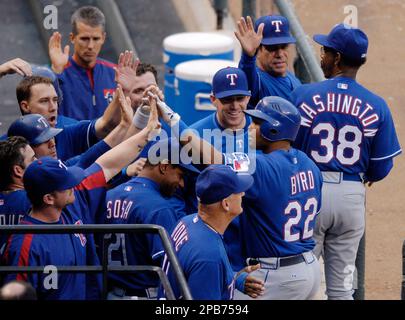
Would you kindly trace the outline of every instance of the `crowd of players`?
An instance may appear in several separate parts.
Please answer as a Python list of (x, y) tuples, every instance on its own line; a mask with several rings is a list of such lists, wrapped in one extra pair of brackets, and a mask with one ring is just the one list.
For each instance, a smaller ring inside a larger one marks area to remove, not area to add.
[[(22, 116), (14, 121), (0, 143), (0, 225), (117, 224), (156, 224), (162, 226), (171, 234), (173, 246), (194, 299), (228, 300), (233, 299), (313, 299), (320, 288), (320, 269), (318, 258), (323, 255), (328, 299), (352, 299), (353, 289), (352, 277), (358, 245), (364, 232), (365, 186), (386, 177), (393, 166), (393, 158), (401, 152), (390, 112), (385, 101), (356, 82), (357, 71), (366, 61), (368, 39), (364, 31), (341, 24), (334, 27), (328, 35), (315, 35), (314, 40), (321, 45), (321, 66), (327, 81), (304, 85), (288, 70), (290, 44), (294, 43), (286, 17), (274, 15), (261, 17), (254, 24), (250, 17), (240, 19), (235, 34), (243, 49), (238, 69), (230, 67), (219, 70), (213, 78), (211, 100), (217, 111), (193, 124), (185, 124), (179, 115), (163, 102), (164, 97), (157, 84), (157, 72), (153, 65), (142, 63), (129, 51), (122, 52), (116, 65), (98, 57), (106, 37), (104, 14), (92, 6), (79, 8), (72, 16), (71, 41), (74, 53), (69, 56), (69, 46), (62, 48), (62, 36), (55, 31), (49, 41), (51, 68), (35, 67), (18, 58), (0, 64), (0, 76), (17, 73), (23, 77), (16, 89), (17, 100)], [(0, 234), (1, 266), (64, 266), (101, 265), (100, 237), (81, 234)], [(34, 292), (39, 299), (101, 299), (101, 275), (80, 273), (59, 273), (55, 284), (49, 286), (48, 273), (11, 273), (0, 276), (4, 286), (0, 295), (5, 299)], [(113, 265), (154, 265), (164, 268), (177, 299), (184, 297), (158, 235), (113, 233), (108, 236), (108, 264)], [(165, 299), (166, 293), (157, 274), (151, 272), (119, 273), (108, 274), (108, 299)]]

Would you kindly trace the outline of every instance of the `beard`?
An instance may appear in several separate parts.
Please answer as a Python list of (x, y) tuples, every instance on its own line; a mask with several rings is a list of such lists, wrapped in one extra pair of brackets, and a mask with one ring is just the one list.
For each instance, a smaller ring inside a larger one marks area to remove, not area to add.
[(166, 183), (161, 183), (160, 188), (160, 192), (163, 196), (167, 198), (171, 197), (175, 193), (177, 189), (177, 185)]

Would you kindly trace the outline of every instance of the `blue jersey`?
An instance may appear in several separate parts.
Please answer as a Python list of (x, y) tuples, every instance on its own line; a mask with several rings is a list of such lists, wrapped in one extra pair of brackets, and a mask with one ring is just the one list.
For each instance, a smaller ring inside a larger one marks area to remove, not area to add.
[(227, 153), (238, 152), (248, 153), (249, 146), (248, 139), (248, 128), (251, 122), (250, 117), (246, 116), (246, 123), (245, 128), (234, 131), (229, 129), (227, 130), (219, 124), (217, 117), (217, 113), (214, 113), (202, 119), (190, 126), (190, 128), (196, 130), (201, 138), (209, 142), (219, 151), (223, 153)]
[(60, 86), (63, 93), (63, 99), (59, 107), (59, 114), (78, 120), (83, 120), (94, 119), (102, 116), (108, 105), (112, 100), (116, 87), (115, 79), (114, 64), (102, 59), (98, 58), (95, 65), (91, 70), (80, 66), (70, 57), (68, 62), (62, 74), (58, 75)]
[[(212, 144), (216, 149), (222, 153), (232, 153), (236, 152), (247, 153), (249, 152), (248, 128), (251, 123), (251, 118), (246, 115), (246, 124), (244, 128), (236, 131), (230, 130), (225, 130), (218, 121), (217, 117), (217, 113), (213, 113), (205, 118), (200, 120), (189, 127), (197, 131), (200, 137)], [(234, 270), (237, 271), (241, 270), (245, 265), (245, 260), (242, 253), (242, 249), (240, 237), (239, 215), (230, 224), (224, 234), (224, 240), (225, 246), (229, 259)], [(192, 189), (195, 190), (195, 185)]]
[(320, 83), (304, 85), (293, 92), (292, 97), (294, 103), (300, 111), (302, 119), (299, 133), (294, 145), (303, 151), (317, 164), (321, 171), (339, 171), (351, 174), (365, 173), (372, 177), (379, 173), (368, 171), (373, 164), (387, 160), (392, 161), (392, 157), (402, 153), (398, 140), (390, 111), (384, 100), (371, 92), (352, 79), (344, 77), (337, 77)]
[[(98, 142), (95, 130), (95, 120), (93, 121), (84, 120), (74, 124), (63, 127), (63, 130), (59, 134), (55, 136), (55, 140), (58, 158), (64, 161), (79, 155), (83, 153), (93, 145)], [(58, 123), (57, 126), (59, 128)]]
[[(221, 235), (201, 220), (197, 214), (193, 214), (185, 217), (179, 222), (171, 236), (173, 245), (193, 298), (197, 300), (232, 300), (235, 286), (235, 274), (228, 259), (223, 243), (223, 239)], [(175, 277), (169, 261), (165, 255), (164, 263), (162, 268), (167, 274), (174, 293), (177, 299), (182, 298), (180, 288)], [(163, 288), (160, 286), (159, 296), (163, 297), (164, 293)]]
[(255, 169), (250, 172), (254, 179), (254, 184), (245, 194), (243, 201), (244, 212), (240, 217), (241, 233), (245, 247), (247, 257), (282, 257), (294, 255), (312, 250), (315, 244), (312, 238), (316, 216), (321, 206), (322, 175), (316, 165), (301, 151), (292, 148), (288, 151), (277, 150), (267, 154), (258, 154), (250, 159), (251, 167)]
[(83, 168), (87, 168), (92, 164), (102, 155), (112, 149), (111, 148), (104, 140), (101, 140), (86, 151), (82, 154), (78, 156), (69, 159), (64, 162), (68, 167), (73, 166), (77, 166)]
[[(115, 188), (107, 192), (104, 223), (109, 224), (156, 224), (162, 226), (170, 233), (174, 228), (179, 218), (178, 213), (170, 206), (170, 202), (161, 195), (158, 184), (149, 179), (141, 177), (135, 177), (128, 182)], [(163, 258), (164, 251), (162, 243), (158, 235), (148, 234), (133, 233), (131, 234), (116, 234), (112, 236), (109, 248), (109, 263), (113, 265), (155, 265), (160, 266)], [(135, 290), (139, 290), (158, 286), (159, 282), (159, 278), (155, 272), (138, 272), (133, 274), (111, 274), (112, 283), (121, 288)]]
[(75, 124), (78, 123), (78, 120), (72, 119), (74, 118), (67, 117), (60, 115), (58, 115), (57, 118), (56, 128), (63, 128), (69, 125)]
[[(58, 266), (95, 265), (99, 264), (92, 235), (76, 234), (14, 234), (9, 238), (3, 260), (5, 265), (22, 266), (51, 265)], [(75, 197), (75, 202), (63, 209), (59, 221), (53, 224), (86, 224), (95, 222), (95, 215), (105, 200), (106, 182), (102, 169), (97, 163), (86, 169), (86, 178), (74, 189)], [(48, 274), (33, 274), (11, 274), (7, 276), (6, 281), (14, 279), (29, 281), (37, 290), (39, 298), (48, 300), (83, 299), (92, 299), (100, 297), (100, 275), (74, 273), (76, 274), (58, 273), (58, 289), (49, 290), (44, 287), (44, 279)], [(22, 219), (21, 224), (47, 224), (31, 217), (27, 216)]]
[(249, 108), (254, 108), (260, 99), (267, 96), (278, 96), (288, 100), (291, 100), (290, 96), (292, 91), (301, 86), (301, 81), (290, 72), (288, 70), (286, 76), (280, 76), (276, 77), (262, 70), (256, 66), (256, 56), (250, 57), (243, 52), (239, 64), (239, 68), (245, 72), (252, 95), (249, 102)]
[[(28, 214), (31, 208), (31, 204), (26, 195), (25, 190), (16, 190), (12, 191), (0, 192), (0, 225), (16, 225), (20, 222), (23, 217)], [(0, 256), (2, 253), (4, 248), (3, 247), (7, 239), (7, 235), (0, 234)]]

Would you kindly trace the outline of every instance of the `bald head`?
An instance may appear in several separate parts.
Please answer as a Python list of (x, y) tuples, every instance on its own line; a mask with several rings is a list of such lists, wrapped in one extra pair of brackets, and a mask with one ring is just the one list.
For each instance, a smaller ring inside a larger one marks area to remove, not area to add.
[(35, 290), (32, 286), (32, 285), (26, 282), (20, 281), (12, 281), (3, 286), (0, 291), (0, 300), (35, 300), (37, 299)]

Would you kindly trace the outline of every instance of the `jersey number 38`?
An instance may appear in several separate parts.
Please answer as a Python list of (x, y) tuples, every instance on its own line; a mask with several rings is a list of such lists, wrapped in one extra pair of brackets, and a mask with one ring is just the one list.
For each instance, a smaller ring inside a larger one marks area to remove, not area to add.
[[(315, 162), (324, 164), (328, 163), (335, 158), (343, 165), (352, 165), (357, 162), (360, 158), (361, 151), (360, 147), (362, 140), (362, 132), (358, 127), (350, 125), (345, 125), (339, 130), (335, 129), (330, 123), (318, 123), (313, 129), (312, 133), (319, 136), (322, 132), (326, 132), (326, 137), (321, 139), (320, 145), (326, 149), (326, 154), (321, 155), (320, 152), (312, 150), (311, 155)], [(337, 137), (337, 143), (334, 141)]]

